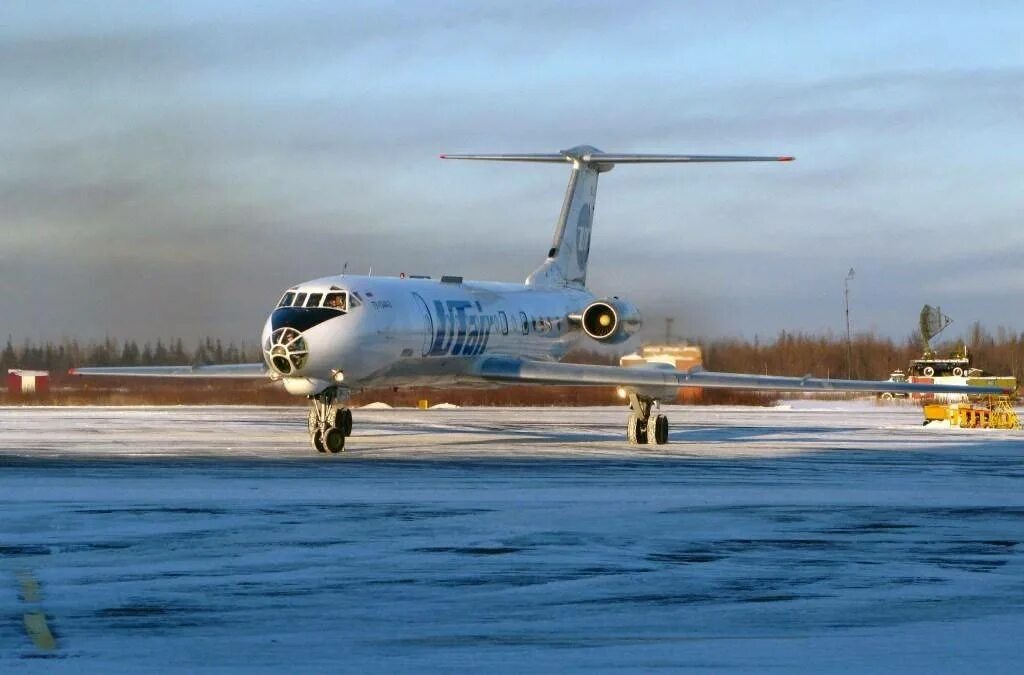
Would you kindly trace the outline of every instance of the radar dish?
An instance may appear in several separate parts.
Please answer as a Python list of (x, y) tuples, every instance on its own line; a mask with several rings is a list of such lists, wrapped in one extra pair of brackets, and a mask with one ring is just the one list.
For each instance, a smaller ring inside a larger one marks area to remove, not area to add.
[(921, 311), (919, 325), (922, 338), (925, 343), (926, 351), (931, 351), (930, 341), (952, 323), (952, 319), (948, 316), (942, 313), (940, 308), (925, 304)]

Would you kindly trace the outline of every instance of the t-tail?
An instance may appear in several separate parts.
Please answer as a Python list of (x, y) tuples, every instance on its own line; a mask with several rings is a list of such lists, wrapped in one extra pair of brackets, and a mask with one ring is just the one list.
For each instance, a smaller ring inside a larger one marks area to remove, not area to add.
[(553, 241), (544, 263), (527, 278), (526, 284), (539, 287), (585, 287), (590, 249), (591, 233), (599, 174), (609, 171), (617, 164), (723, 162), (779, 161), (792, 161), (794, 157), (780, 156), (726, 156), (605, 153), (591, 146), (577, 146), (557, 153), (545, 154), (474, 154), (440, 155), (444, 159), (457, 159), (516, 162), (569, 163), (572, 169), (564, 200), (555, 229)]

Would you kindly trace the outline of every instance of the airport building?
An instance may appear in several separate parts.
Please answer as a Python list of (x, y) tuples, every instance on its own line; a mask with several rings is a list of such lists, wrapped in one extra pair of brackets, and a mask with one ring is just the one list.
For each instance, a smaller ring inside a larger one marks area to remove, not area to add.
[(44, 395), (48, 393), (50, 376), (48, 371), (12, 369), (7, 372), (6, 384), (8, 392), (12, 394), (27, 395)]
[[(632, 367), (653, 364), (667, 364), (680, 371), (688, 371), (694, 368), (702, 368), (702, 352), (699, 346), (689, 345), (651, 344), (642, 346), (639, 351), (620, 357), (620, 365), (624, 367)], [(677, 402), (687, 403), (699, 400), (702, 394), (702, 389), (698, 387), (685, 387), (680, 389), (677, 398)]]

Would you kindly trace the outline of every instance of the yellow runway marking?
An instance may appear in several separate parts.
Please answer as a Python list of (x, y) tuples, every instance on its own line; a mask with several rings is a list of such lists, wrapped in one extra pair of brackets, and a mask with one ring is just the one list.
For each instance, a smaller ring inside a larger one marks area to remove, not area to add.
[(56, 640), (49, 628), (47, 623), (45, 614), (41, 612), (33, 612), (24, 615), (24, 623), (26, 631), (38, 648), (43, 651), (48, 651), (56, 648)]
[(21, 588), (21, 596), (24, 602), (39, 602), (41, 598), (40, 588), (38, 582), (30, 575), (26, 573), (19, 574), (19, 580)]
[[(45, 613), (41, 611), (25, 612), (23, 619), (26, 632), (38, 649), (42, 651), (50, 651), (56, 648), (56, 639), (49, 627)], [(17, 574), (17, 578), (19, 582), (22, 601), (26, 603), (41, 603), (42, 596), (40, 584), (30, 572), (24, 571)]]

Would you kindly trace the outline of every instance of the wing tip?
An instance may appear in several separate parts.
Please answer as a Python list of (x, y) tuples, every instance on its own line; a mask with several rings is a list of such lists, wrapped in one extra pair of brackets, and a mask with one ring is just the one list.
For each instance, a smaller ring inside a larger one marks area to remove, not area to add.
[(777, 161), (784, 162), (791, 162), (795, 160), (795, 156), (785, 156), (777, 158)]

